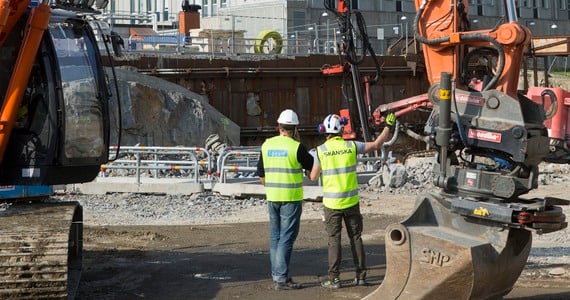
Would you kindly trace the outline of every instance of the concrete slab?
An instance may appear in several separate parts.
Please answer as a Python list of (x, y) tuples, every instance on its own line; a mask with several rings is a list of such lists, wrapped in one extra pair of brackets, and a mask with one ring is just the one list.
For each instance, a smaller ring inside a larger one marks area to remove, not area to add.
[[(211, 191), (216, 192), (223, 196), (232, 197), (245, 197), (249, 196), (262, 197), (266, 196), (264, 186), (259, 183), (259, 178), (246, 178), (228, 179), (228, 183), (220, 183), (209, 181), (196, 183), (185, 178), (155, 178), (141, 177), (138, 184), (135, 177), (97, 177), (93, 182), (78, 184), (73, 184), (65, 186), (65, 190), (85, 194), (129, 193), (182, 194), (187, 194), (200, 193), (206, 191)], [(313, 182), (305, 178), (304, 183), (304, 195), (306, 200), (313, 201), (322, 201), (322, 186), (317, 182)], [(358, 176), (359, 184), (366, 183), (373, 174), (364, 173)]]
[(129, 193), (167, 194), (191, 194), (204, 192), (204, 184), (192, 182), (185, 179), (165, 179), (141, 178), (139, 185), (133, 177), (97, 177), (94, 181), (86, 183), (67, 185), (65, 190), (85, 194)]

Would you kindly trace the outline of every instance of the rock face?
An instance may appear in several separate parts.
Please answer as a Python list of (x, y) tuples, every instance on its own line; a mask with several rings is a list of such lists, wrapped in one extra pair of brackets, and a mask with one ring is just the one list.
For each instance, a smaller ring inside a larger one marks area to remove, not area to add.
[(221, 141), (229, 145), (240, 145), (240, 130), (239, 126), (223, 115), (208, 103), (206, 98), (173, 83), (154, 77), (140, 74), (127, 69), (116, 68), (121, 106), (122, 132), (121, 145), (130, 146), (138, 144), (142, 146), (185, 146), (189, 147), (198, 146), (203, 147), (206, 139), (211, 134), (218, 134)]

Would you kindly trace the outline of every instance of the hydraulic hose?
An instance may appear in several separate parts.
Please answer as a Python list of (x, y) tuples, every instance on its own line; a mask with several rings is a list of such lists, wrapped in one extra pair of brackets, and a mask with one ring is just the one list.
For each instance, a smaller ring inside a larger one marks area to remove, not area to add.
[[(492, 44), (497, 51), (499, 58), (497, 69), (496, 73), (483, 89), (485, 91), (493, 88), (499, 79), (500, 74), (504, 71), (505, 61), (505, 54), (503, 46), (495, 39), (489, 36), (484, 35), (479, 33), (467, 33), (461, 35), (461, 39), (467, 41), (487, 41)], [(439, 45), (443, 43), (450, 42), (450, 36), (445, 36), (440, 38), (432, 39), (428, 39), (420, 35), (419, 22), (419, 18), (423, 13), (427, 4), (427, 0), (424, 0), (421, 4), (414, 18), (414, 36), (418, 41), (427, 45), (434, 46)]]

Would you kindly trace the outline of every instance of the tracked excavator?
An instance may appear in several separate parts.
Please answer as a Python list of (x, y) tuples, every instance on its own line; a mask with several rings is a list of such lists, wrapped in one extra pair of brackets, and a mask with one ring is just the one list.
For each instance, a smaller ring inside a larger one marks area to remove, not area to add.
[[(443, 0), (415, 0), (416, 12), (413, 25), (416, 40), (421, 42), (428, 78), (431, 86), (427, 93), (378, 107), (370, 118), (360, 118), (360, 125), (372, 129), (381, 122), (385, 112), (396, 109), (401, 114), (419, 106), (431, 108), (431, 114), (422, 134), (437, 153), (433, 184), (440, 189), (436, 192), (420, 194), (414, 209), (406, 219), (387, 228), (385, 237), (387, 270), (381, 285), (364, 299), (498, 299), (510, 292), (525, 266), (532, 244), (532, 234), (546, 234), (566, 228), (567, 222), (560, 205), (568, 205), (567, 200), (550, 197), (542, 198), (523, 197), (538, 186), (539, 165), (549, 153), (549, 135), (544, 123), (556, 110), (556, 95), (549, 93), (542, 95), (540, 101), (534, 101), (516, 91), (523, 52), (530, 39), (530, 30), (517, 22), (515, 0), (504, 0), (505, 19), (492, 29), (471, 31), (469, 26), (467, 1)], [(353, 53), (355, 37), (365, 38), (365, 31), (355, 32), (351, 24), (351, 1), (340, 0), (334, 5), (333, 1), (325, 0), (325, 6), (336, 14), (343, 39), (339, 46), (340, 52), (347, 62), (328, 71), (341, 70), (347, 76), (358, 73)], [(369, 81), (353, 77), (352, 84), (365, 90)], [(348, 96), (357, 99), (360, 90), (353, 88)], [(485, 68), (473, 68), (482, 61)], [(361, 115), (362, 104), (355, 106)]]
[[(114, 75), (103, 67), (99, 45), (105, 44), (105, 36), (95, 37), (93, 28), (98, 24), (95, 17), (108, 1), (45, 1), (0, 0), (0, 92), (3, 96), (0, 114), (0, 185), (46, 186), (90, 181), (98, 174), (101, 164), (108, 161), (110, 140), (117, 138), (111, 131), (110, 113), (118, 106), (111, 101), (118, 101), (112, 94)], [(76, 202), (35, 201), (27, 199), (14, 199), (0, 204), (0, 299), (73, 299), (79, 281), (82, 253), (82, 207)]]

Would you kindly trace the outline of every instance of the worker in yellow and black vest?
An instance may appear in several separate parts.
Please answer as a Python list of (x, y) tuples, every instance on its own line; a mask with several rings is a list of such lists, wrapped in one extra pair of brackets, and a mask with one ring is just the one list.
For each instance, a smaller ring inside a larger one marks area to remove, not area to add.
[(328, 280), (321, 283), (324, 288), (341, 288), (340, 272), (341, 256), (341, 233), (343, 219), (349, 237), (356, 274), (353, 284), (360, 286), (367, 285), (366, 279), (367, 271), (363, 244), (361, 236), (363, 228), (363, 220), (359, 204), (358, 184), (356, 171), (357, 165), (357, 155), (371, 152), (380, 148), (390, 135), (390, 127), (395, 124), (396, 116), (391, 112), (386, 118), (386, 126), (378, 137), (372, 142), (347, 141), (342, 138), (342, 131), (346, 122), (339, 116), (335, 114), (328, 115), (319, 127), (326, 135), (326, 141), (316, 149), (320, 172), (311, 172), (310, 179), (314, 181), (322, 174), (324, 217), (325, 226), (328, 236)]
[(297, 114), (293, 110), (287, 109), (280, 114), (278, 121), (279, 135), (268, 139), (261, 146), (261, 157), (258, 162), (257, 169), (261, 182), (265, 187), (266, 197), (268, 205), (270, 224), (270, 257), (272, 278), (275, 290), (284, 290), (297, 289), (303, 287), (291, 279), (289, 272), (289, 265), (294, 243), (299, 232), (302, 209), (303, 191), (303, 168), (316, 174), (319, 168), (313, 165), (314, 159), (305, 146), (299, 142), (297, 127), (299, 123)]

